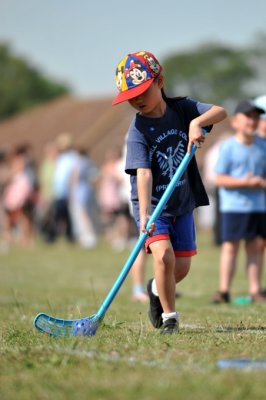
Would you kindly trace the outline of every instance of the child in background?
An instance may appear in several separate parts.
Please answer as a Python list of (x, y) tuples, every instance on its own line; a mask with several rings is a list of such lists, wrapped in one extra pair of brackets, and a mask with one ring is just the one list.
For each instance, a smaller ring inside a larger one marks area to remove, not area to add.
[[(6, 215), (5, 221), (6, 223), (6, 238), (8, 243), (14, 240), (18, 241), (18, 244), (24, 247), (31, 247), (34, 243), (34, 229), (31, 218), (33, 205), (32, 202), (33, 188), (28, 175), (25, 170), (25, 158), (23, 154), (15, 149), (10, 155), (10, 179), (6, 184), (3, 196), (3, 202)], [(14, 227), (17, 228), (18, 235), (14, 236)]]
[(265, 194), (266, 184), (266, 149), (255, 140), (255, 133), (258, 127), (260, 116), (264, 111), (250, 101), (243, 101), (237, 105), (234, 115), (231, 119), (231, 124), (236, 136), (225, 141), (221, 147), (219, 158), (215, 168), (216, 176), (216, 183), (219, 189), (221, 220), (221, 235), (222, 245), (220, 261), (220, 276), (219, 291), (214, 294), (212, 302), (216, 304), (230, 302), (230, 289), (236, 266), (236, 260), (241, 240), (245, 240), (246, 262), (250, 298), (257, 303), (266, 300), (261, 290), (262, 260), (261, 241), (266, 238), (266, 198)]
[[(155, 208), (186, 152), (190, 152), (193, 143), (199, 148), (206, 138), (202, 133), (203, 126), (209, 132), (213, 124), (219, 122), (227, 116), (223, 108), (185, 98), (168, 99), (163, 90), (164, 82), (162, 67), (152, 53), (144, 51), (127, 55), (118, 65), (116, 72), (116, 82), (119, 93), (113, 101), (113, 105), (126, 101), (138, 112), (129, 127), (127, 143), (126, 172), (130, 174), (131, 186), (131, 198), (134, 216), (140, 232), (146, 232), (146, 225), (151, 214)], [(161, 328), (161, 334), (171, 334), (178, 331), (179, 323), (179, 317), (175, 307), (175, 293), (176, 283), (180, 282), (189, 272), (191, 257), (196, 254), (196, 247), (193, 214), (193, 208), (208, 204), (208, 199), (199, 174), (194, 156), (161, 215), (151, 227), (145, 245), (147, 251), (153, 254), (155, 278), (148, 282), (147, 289), (150, 301), (149, 316), (152, 325), (156, 328)]]

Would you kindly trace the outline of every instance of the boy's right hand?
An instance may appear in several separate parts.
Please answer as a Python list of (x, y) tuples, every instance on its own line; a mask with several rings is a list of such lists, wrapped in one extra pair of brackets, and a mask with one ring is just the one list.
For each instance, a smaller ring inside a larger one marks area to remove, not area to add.
[(146, 233), (150, 236), (152, 236), (153, 232), (155, 231), (156, 227), (155, 223), (152, 223), (150, 227), (149, 231), (147, 231), (146, 227), (150, 217), (149, 215), (145, 215), (140, 217), (140, 232)]
[(247, 186), (250, 188), (263, 188), (265, 187), (264, 180), (262, 177), (253, 175), (252, 173), (248, 173), (245, 179), (246, 179)]

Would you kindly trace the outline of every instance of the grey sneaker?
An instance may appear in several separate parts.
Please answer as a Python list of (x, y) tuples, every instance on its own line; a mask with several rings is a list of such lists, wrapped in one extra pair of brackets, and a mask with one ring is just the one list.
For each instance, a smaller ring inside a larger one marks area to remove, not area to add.
[(179, 322), (178, 320), (174, 318), (169, 318), (171, 319), (166, 320), (163, 324), (161, 328), (160, 333), (164, 335), (178, 333), (179, 329)]
[(159, 328), (163, 325), (162, 316), (163, 310), (159, 297), (154, 295), (152, 292), (152, 283), (153, 279), (150, 279), (147, 284), (147, 291), (149, 298), (150, 302), (150, 306), (148, 311), (148, 315), (151, 322), (154, 327), (158, 329)]

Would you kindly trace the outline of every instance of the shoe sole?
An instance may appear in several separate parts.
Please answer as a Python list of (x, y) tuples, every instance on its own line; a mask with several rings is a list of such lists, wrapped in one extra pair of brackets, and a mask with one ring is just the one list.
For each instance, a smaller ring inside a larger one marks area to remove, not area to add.
[[(150, 305), (150, 309), (148, 311), (148, 316), (154, 328), (158, 329), (163, 325), (163, 321), (161, 316), (160, 319), (156, 320), (153, 318), (151, 310), (151, 303), (150, 298), (152, 293), (151, 286), (151, 281), (153, 280), (149, 280), (147, 286), (147, 290), (149, 297)], [(162, 312), (163, 312), (162, 306), (161, 308)]]

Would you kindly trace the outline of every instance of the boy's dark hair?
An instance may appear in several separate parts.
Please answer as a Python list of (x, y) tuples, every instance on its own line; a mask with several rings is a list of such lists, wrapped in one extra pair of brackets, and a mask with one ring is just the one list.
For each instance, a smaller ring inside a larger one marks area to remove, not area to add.
[(165, 93), (164, 89), (162, 87), (161, 91), (163, 100), (167, 103), (172, 100), (182, 100), (187, 98), (187, 96), (182, 96), (172, 97), (168, 97)]

